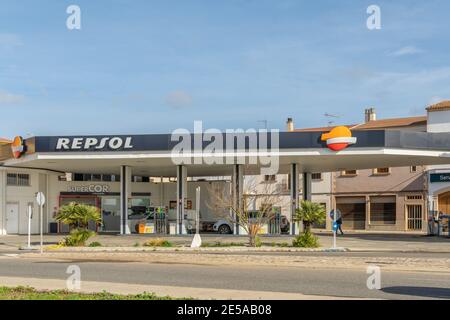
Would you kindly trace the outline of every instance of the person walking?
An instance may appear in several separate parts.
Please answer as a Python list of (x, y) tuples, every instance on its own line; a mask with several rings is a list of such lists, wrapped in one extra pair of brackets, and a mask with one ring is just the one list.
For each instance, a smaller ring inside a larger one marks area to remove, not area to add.
[(342, 229), (342, 224), (343, 222), (342, 215), (339, 209), (336, 209), (336, 222), (337, 226), (336, 235), (338, 231), (342, 234), (340, 235), (344, 235), (344, 233)]

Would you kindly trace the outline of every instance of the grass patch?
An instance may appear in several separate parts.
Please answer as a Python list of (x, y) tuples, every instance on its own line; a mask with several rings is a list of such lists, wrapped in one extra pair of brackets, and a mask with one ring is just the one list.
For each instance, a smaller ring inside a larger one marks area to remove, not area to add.
[(242, 247), (247, 245), (244, 243), (226, 242), (228, 243), (216, 242), (214, 243), (202, 243), (201, 247)]
[(271, 245), (272, 247), (276, 247), (285, 248), (290, 246), (289, 243), (285, 242), (278, 243), (274, 242), (272, 242)]
[(102, 244), (99, 242), (93, 242), (89, 244), (89, 247), (102, 247)]
[(45, 291), (39, 291), (29, 287), (16, 287), (12, 288), (4, 287), (0, 287), (0, 300), (175, 300), (170, 297), (159, 297), (152, 293), (146, 293), (135, 295), (118, 295), (105, 292), (101, 293), (94, 293), (90, 294), (76, 293), (63, 290)]
[(157, 239), (153, 239), (149, 240), (143, 244), (143, 246), (148, 247), (173, 247), (173, 245), (170, 241), (158, 238)]

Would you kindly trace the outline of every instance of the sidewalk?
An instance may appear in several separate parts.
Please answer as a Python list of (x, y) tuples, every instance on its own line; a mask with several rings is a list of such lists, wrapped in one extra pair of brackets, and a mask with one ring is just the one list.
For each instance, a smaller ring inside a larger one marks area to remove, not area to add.
[[(450, 253), (450, 239), (443, 237), (429, 237), (425, 235), (400, 233), (348, 233), (337, 238), (337, 246), (356, 252), (437, 252)], [(105, 247), (130, 247), (141, 246), (149, 239), (157, 237), (153, 235), (130, 235), (126, 236), (110, 235), (99, 235), (89, 241), (98, 241)], [(26, 246), (27, 240), (27, 236), (13, 236), (0, 236), (0, 250), (6, 251), (11, 250), (16, 250), (21, 247)], [(223, 244), (230, 243), (234, 243), (247, 244), (248, 238), (241, 236), (222, 236), (214, 234), (202, 235), (203, 243), (215, 244), (219, 242)], [(266, 236), (261, 238), (265, 248), (282, 249), (275, 246), (277, 244), (286, 244), (291, 245), (292, 241), (292, 236)], [(193, 236), (189, 235), (187, 236), (167, 236), (161, 237), (171, 242), (176, 246), (190, 246)], [(333, 238), (330, 233), (317, 233), (322, 248), (332, 248)], [(56, 244), (65, 236), (61, 235), (44, 235), (44, 243), (47, 245)], [(32, 235), (32, 242), (34, 245), (39, 244), (39, 236)]]

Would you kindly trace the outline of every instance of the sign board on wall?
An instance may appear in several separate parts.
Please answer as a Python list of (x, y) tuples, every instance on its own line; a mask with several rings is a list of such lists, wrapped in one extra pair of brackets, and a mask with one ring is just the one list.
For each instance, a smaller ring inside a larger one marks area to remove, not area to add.
[(450, 173), (438, 173), (434, 174), (430, 174), (430, 183), (449, 182), (450, 182)]
[(90, 184), (92, 185), (76, 186), (69, 186), (68, 188), (68, 192), (77, 193), (96, 193), (94, 194), (108, 193), (110, 190), (110, 186), (106, 185), (94, 184)]

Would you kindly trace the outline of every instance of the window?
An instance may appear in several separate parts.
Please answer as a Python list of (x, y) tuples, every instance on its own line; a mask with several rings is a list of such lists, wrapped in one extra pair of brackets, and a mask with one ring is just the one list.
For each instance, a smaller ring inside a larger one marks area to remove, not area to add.
[(407, 205), (407, 224), (408, 230), (422, 230), (422, 223), (423, 219), (422, 212), (422, 205)]
[(345, 170), (342, 172), (342, 176), (356, 176), (357, 174), (357, 170)]
[(411, 166), (410, 170), (412, 174), (413, 173), (416, 173), (418, 170), (417, 166)]
[(264, 182), (275, 182), (276, 180), (276, 176), (274, 175), (265, 175), (264, 178)]
[(322, 174), (320, 173), (312, 173), (311, 178), (313, 180), (317, 180), (315, 181), (319, 180), (322, 180)]
[(386, 175), (390, 174), (390, 168), (388, 167), (384, 167), (380, 168), (375, 168), (373, 172), (374, 175)]
[(7, 175), (7, 185), (10, 186), (30, 186), (30, 178), (29, 174), (9, 173)]
[(150, 182), (150, 178), (147, 176), (133, 176), (132, 181), (135, 182), (139, 183), (144, 182)]
[(375, 197), (370, 197), (370, 222), (374, 224), (378, 224), (391, 225), (396, 223), (396, 196), (379, 196)]
[(421, 195), (408, 195), (406, 198), (406, 200), (422, 200), (423, 198), (423, 196)]
[(113, 181), (112, 180), (112, 175), (109, 175), (106, 174), (102, 175), (102, 181), (107, 182)]
[(82, 181), (105, 182), (116, 182), (120, 181), (120, 175), (100, 174), (88, 174), (77, 173), (73, 174), (73, 181)]

